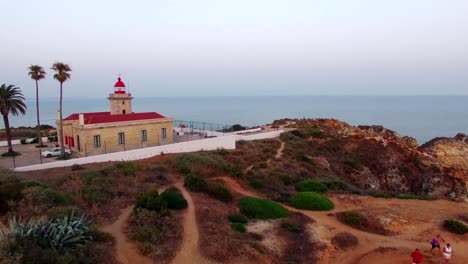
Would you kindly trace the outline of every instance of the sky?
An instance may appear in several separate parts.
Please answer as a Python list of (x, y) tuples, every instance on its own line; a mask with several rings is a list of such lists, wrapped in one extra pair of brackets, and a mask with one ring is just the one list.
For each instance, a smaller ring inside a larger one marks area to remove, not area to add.
[(40, 83), (41, 97), (58, 97), (59, 84), (52, 78), (51, 65), (55, 62), (66, 62), (72, 69), (71, 80), (65, 83), (63, 96), (79, 98), (103, 97), (113, 91), (113, 85), (120, 73), (133, 95), (143, 97), (172, 96), (221, 96), (278, 95), (468, 95), (468, 0), (394, 0), (390, 1), (358, 0), (349, 1), (341, 0), (230, 0), (137, 0), (133, 1), (107, 0), (53, 1), (0, 0), (0, 83), (19, 85), (26, 97), (34, 98), (35, 84), (27, 75), (27, 67), (32, 64), (42, 65), (47, 71), (48, 78)]

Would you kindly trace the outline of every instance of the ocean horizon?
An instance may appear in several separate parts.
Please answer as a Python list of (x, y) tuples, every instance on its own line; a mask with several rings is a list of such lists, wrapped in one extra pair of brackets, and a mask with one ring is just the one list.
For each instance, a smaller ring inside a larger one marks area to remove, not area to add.
[[(459, 133), (468, 133), (468, 96), (204, 96), (182, 97), (140, 97), (136, 96), (133, 101), (133, 112), (147, 112), (154, 111), (177, 120), (204, 122), (225, 125), (240, 124), (246, 126), (254, 126), (268, 124), (278, 119), (287, 118), (334, 118), (348, 123), (352, 125), (380, 125), (397, 132), (403, 136), (415, 137), (420, 145), (436, 137), (452, 137)], [(63, 118), (73, 113), (87, 112), (110, 111), (107, 98), (66, 98), (63, 103)], [(55, 125), (56, 114), (59, 107), (58, 98), (40, 98), (40, 106), (41, 124)], [(14, 127), (36, 125), (35, 98), (27, 98), (26, 102), (28, 110), (25, 116), (10, 116), (10, 125)], [(0, 127), (5, 128), (2, 121)]]

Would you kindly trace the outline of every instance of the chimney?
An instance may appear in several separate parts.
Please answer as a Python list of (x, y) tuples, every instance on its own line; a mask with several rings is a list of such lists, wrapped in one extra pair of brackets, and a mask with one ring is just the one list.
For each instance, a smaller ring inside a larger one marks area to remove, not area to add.
[(79, 117), (79, 125), (84, 125), (84, 114), (81, 114), (80, 112)]

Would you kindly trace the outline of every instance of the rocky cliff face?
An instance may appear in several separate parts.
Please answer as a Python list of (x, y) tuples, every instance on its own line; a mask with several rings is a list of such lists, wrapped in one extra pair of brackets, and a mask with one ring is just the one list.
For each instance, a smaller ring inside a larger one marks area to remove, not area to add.
[(462, 171), (466, 172), (465, 175), (466, 180), (468, 180), (468, 136), (462, 133), (458, 133), (454, 138), (436, 138), (428, 142), (421, 146), (421, 150), (437, 159), (438, 162), (443, 166), (453, 168)]
[[(397, 133), (380, 126), (351, 126), (347, 123), (332, 119), (302, 119), (293, 121), (303, 134), (298, 137), (284, 137), (283, 140), (289, 139), (286, 143), (286, 152), (293, 157), (299, 152), (311, 157), (321, 157), (313, 160), (316, 167), (314, 172), (303, 172), (298, 178), (317, 177), (316, 175), (334, 175), (352, 184), (362, 190), (397, 194), (406, 193), (437, 197), (447, 197), (451, 199), (466, 199), (468, 178), (468, 136), (460, 134), (453, 138), (437, 138), (419, 147), (414, 138), (401, 136)], [(315, 136), (309, 131), (319, 131), (323, 134), (319, 137)]]

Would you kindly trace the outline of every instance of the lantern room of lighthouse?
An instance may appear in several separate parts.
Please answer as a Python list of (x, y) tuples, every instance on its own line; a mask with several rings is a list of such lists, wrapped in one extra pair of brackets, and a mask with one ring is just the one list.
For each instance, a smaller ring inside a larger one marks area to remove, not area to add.
[(114, 86), (114, 93), (109, 95), (108, 100), (109, 98), (110, 106), (110, 115), (128, 114), (132, 113), (132, 100), (133, 98), (130, 93), (127, 93), (125, 85), (121, 79), (120, 76)]

